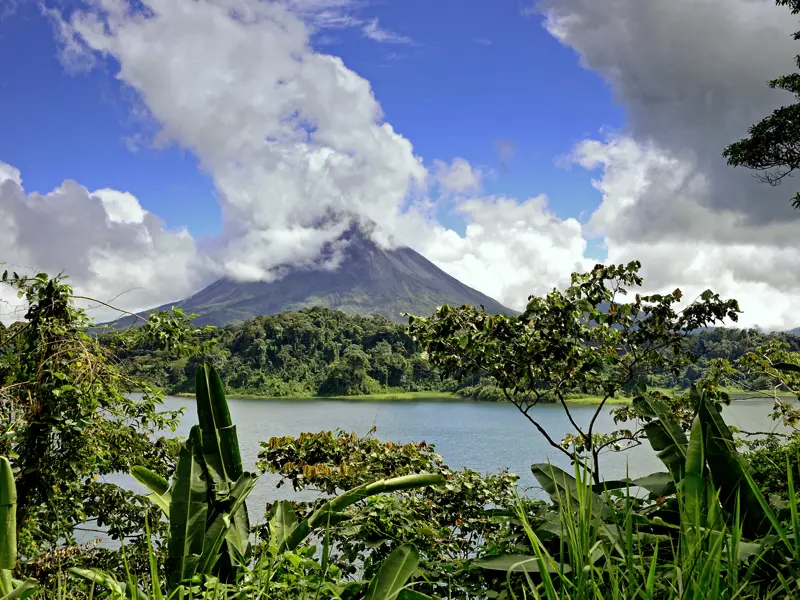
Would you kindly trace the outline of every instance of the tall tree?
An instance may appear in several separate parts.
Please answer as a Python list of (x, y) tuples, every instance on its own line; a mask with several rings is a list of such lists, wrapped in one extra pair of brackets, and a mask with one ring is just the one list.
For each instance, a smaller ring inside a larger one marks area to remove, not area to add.
[[(743, 166), (760, 172), (759, 179), (773, 186), (778, 185), (800, 167), (800, 101), (777, 109), (770, 115), (750, 127), (748, 131), (749, 137), (729, 145), (722, 151), (730, 166)], [(800, 100), (800, 71), (773, 79), (768, 82), (770, 88), (788, 91), (795, 95), (796, 99)], [(776, 5), (789, 7), (792, 14), (800, 14), (800, 0), (776, 0)], [(792, 199), (792, 204), (795, 209), (800, 208), (800, 193), (796, 193)], [(794, 58), (798, 69), (800, 69), (800, 54)], [(793, 34), (794, 40), (800, 40), (800, 30)]]
[[(549, 444), (572, 460), (586, 458), (590, 461), (596, 482), (600, 483), (599, 456), (604, 450), (638, 443), (644, 431), (622, 430), (601, 435), (595, 427), (606, 403), (629, 384), (637, 382), (656, 372), (680, 372), (695, 359), (686, 349), (686, 338), (693, 332), (726, 319), (737, 320), (739, 309), (736, 300), (722, 300), (710, 290), (703, 292), (698, 300), (678, 310), (682, 295), (678, 288), (671, 294), (636, 295), (632, 303), (620, 303), (622, 296), (642, 286), (638, 261), (625, 265), (597, 265), (589, 273), (572, 275), (571, 284), (564, 292), (555, 290), (543, 297), (531, 296), (525, 312), (518, 316), (489, 315), (485, 311), (466, 306), (456, 309), (445, 305), (430, 319), (411, 317), (410, 332), (427, 354), (430, 362), (450, 375), (462, 376), (477, 372), (491, 375), (506, 397), (543, 436)], [(560, 441), (540, 422), (536, 406), (546, 402), (560, 402), (574, 431)], [(572, 393), (594, 394), (601, 398), (587, 426), (574, 419), (568, 400)]]

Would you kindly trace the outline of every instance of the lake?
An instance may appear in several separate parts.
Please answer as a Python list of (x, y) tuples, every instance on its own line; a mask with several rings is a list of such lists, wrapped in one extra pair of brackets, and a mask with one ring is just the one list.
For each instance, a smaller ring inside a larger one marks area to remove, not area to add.
[[(562, 454), (551, 448), (535, 428), (512, 405), (466, 401), (417, 400), (412, 402), (285, 399), (245, 399), (229, 398), (230, 411), (237, 427), (245, 470), (254, 470), (260, 443), (274, 437), (339, 428), (365, 434), (375, 425), (378, 439), (396, 442), (424, 441), (433, 444), (451, 468), (469, 468), (486, 473), (497, 472), (506, 468), (519, 475), (521, 492), (538, 497), (543, 496), (530, 471), (530, 464), (550, 461), (562, 467), (569, 466)], [(601, 466), (604, 479), (624, 477), (627, 472), (634, 477), (665, 469), (646, 443), (630, 451), (603, 455)], [(776, 425), (768, 417), (772, 402), (759, 399), (738, 399), (723, 411), (728, 424), (752, 431), (776, 430)], [(247, 503), (254, 521), (262, 521), (265, 503), (278, 499), (309, 499), (311, 494), (297, 495), (288, 484), (276, 490), (277, 476), (267, 475), (261, 478)], [(560, 405), (541, 405), (534, 408), (536, 418), (556, 440), (571, 429), (566, 416)], [(196, 421), (194, 399), (170, 397), (164, 401), (168, 409), (185, 406), (187, 410), (178, 434), (187, 437), (190, 428)], [(576, 422), (585, 428), (594, 413), (595, 406), (575, 404), (570, 407)], [(598, 419), (596, 430), (605, 433), (615, 428), (608, 408)], [(123, 476), (119, 481), (140, 489), (132, 479)]]

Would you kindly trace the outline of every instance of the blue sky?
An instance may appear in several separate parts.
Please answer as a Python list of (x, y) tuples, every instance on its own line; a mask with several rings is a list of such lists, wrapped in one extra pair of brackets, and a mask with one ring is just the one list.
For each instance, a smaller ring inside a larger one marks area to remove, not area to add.
[[(550, 197), (552, 210), (561, 217), (587, 215), (599, 203), (599, 195), (590, 185), (591, 174), (582, 169), (557, 168), (555, 158), (569, 152), (576, 143), (604, 128), (617, 129), (624, 124), (623, 110), (613, 102), (610, 91), (597, 74), (580, 66), (576, 53), (558, 42), (542, 27), (540, 15), (525, 15), (521, 4), (513, 2), (407, 0), (372, 4), (365, 15), (379, 20), (379, 26), (411, 39), (413, 43), (378, 43), (365, 37), (358, 28), (320, 32), (313, 41), (319, 51), (341, 56), (347, 66), (369, 80), (390, 124), (413, 143), (415, 152), (427, 160), (464, 157), (474, 165), (493, 169), (493, 175), (485, 180), (485, 192), (523, 198), (544, 193)], [(14, 116), (0, 121), (0, 159), (21, 170), (26, 191), (48, 192), (65, 179), (73, 179), (90, 189), (111, 188), (132, 192), (146, 209), (157, 213), (171, 227), (187, 225), (194, 235), (213, 234), (219, 230), (219, 209), (210, 177), (200, 171), (191, 153), (176, 147), (130, 151), (125, 140), (153, 127), (131, 114), (137, 95), (114, 78), (118, 67), (112, 59), (88, 73), (70, 74), (60, 65), (53, 25), (31, 1), (0, 23), (0, 70), (3, 74), (0, 114)], [(515, 155), (499, 158), (497, 147), (512, 144)], [(459, 220), (444, 216), (457, 229)]]
[[(85, 295), (109, 299), (123, 293), (128, 309), (140, 310), (185, 297), (221, 275), (249, 281), (270, 279), (280, 264), (309, 264), (338, 233), (329, 212), (350, 212), (376, 221), (458, 279), (516, 309), (530, 296), (568, 285), (571, 275), (598, 262), (641, 261), (646, 291), (683, 289), (688, 299), (709, 288), (741, 302), (744, 326), (797, 327), (800, 279), (796, 274), (798, 212), (790, 207), (791, 182), (774, 189), (758, 183), (747, 170), (730, 168), (721, 156), (722, 148), (745, 135), (753, 120), (792, 100), (766, 87), (765, 81), (792, 70), (798, 46), (791, 36), (800, 24), (770, 0), (461, 0), (0, 0), (0, 146), (0, 260), (50, 272), (65, 271)], [(159, 131), (169, 144), (154, 147)], [(569, 154), (570, 169), (555, 163)]]

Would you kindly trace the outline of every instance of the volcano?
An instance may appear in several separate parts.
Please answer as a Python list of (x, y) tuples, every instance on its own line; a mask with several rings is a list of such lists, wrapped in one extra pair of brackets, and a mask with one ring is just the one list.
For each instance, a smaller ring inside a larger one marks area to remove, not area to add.
[[(227, 278), (220, 279), (186, 299), (161, 306), (153, 310), (168, 310), (173, 306), (198, 315), (194, 324), (221, 326), (239, 322), (258, 316), (321, 306), (341, 311), (350, 315), (381, 316), (396, 322), (408, 322), (402, 313), (429, 316), (440, 306), (483, 305), (489, 313), (513, 315), (518, 313), (450, 276), (412, 248), (404, 247), (388, 250), (380, 247), (355, 223), (339, 239), (346, 243), (341, 261), (335, 270), (304, 267), (284, 268), (285, 277), (269, 282), (240, 282)], [(124, 325), (130, 318), (118, 320), (117, 325)]]

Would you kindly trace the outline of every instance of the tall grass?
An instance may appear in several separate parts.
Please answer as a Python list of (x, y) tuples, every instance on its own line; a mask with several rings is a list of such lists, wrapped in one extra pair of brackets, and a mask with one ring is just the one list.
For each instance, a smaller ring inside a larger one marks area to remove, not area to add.
[[(611, 518), (600, 519), (595, 504), (600, 497), (592, 488), (586, 469), (575, 466), (576, 488), (568, 493), (559, 489), (556, 508), (561, 529), (557, 544), (545, 539), (532, 523), (521, 501), (517, 503), (517, 515), (532, 551), (532, 559), (509, 570), (507, 581), (508, 597), (554, 600), (749, 600), (769, 598), (800, 598), (797, 567), (800, 563), (800, 539), (792, 533), (800, 527), (795, 494), (790, 491), (788, 523), (780, 521), (748, 473), (748, 484), (756, 491), (774, 531), (760, 540), (745, 541), (738, 502), (733, 515), (722, 515), (718, 492), (709, 489), (703, 521), (691, 507), (682, 488), (674, 496), (676, 522), (670, 523), (658, 518), (651, 518), (640, 508), (641, 498), (627, 488), (615, 498), (605, 495), (603, 500)], [(789, 468), (790, 490), (794, 490)]]

